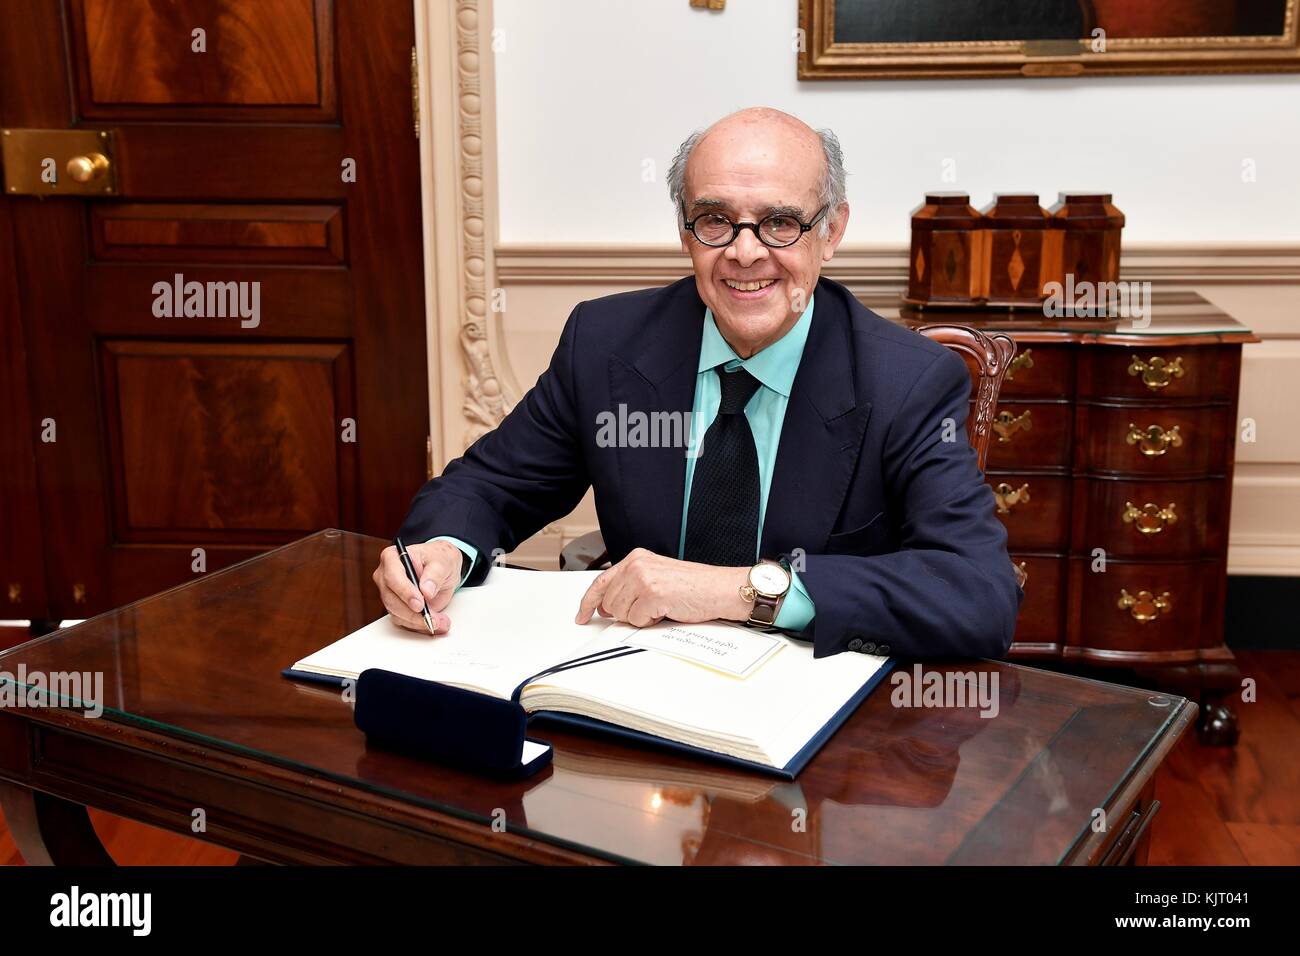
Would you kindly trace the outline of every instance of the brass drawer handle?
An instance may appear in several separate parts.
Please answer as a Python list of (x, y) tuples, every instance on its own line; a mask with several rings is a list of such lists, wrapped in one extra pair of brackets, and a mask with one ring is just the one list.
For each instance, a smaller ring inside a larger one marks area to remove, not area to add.
[(1005, 482), (1000, 482), (994, 490), (998, 513), (1009, 514), (1016, 505), (1030, 502), (1029, 483), (1022, 484), (1017, 490)]
[(1153, 392), (1157, 392), (1169, 385), (1174, 378), (1181, 378), (1185, 374), (1181, 357), (1177, 357), (1167, 362), (1163, 357), (1154, 356), (1147, 362), (1133, 354), (1128, 370), (1130, 376), (1141, 375), (1143, 383)]
[(1172, 595), (1167, 591), (1157, 596), (1150, 591), (1142, 590), (1135, 596), (1128, 593), (1126, 589), (1121, 589), (1121, 595), (1117, 605), (1120, 610), (1128, 610), (1133, 618), (1143, 624), (1156, 620), (1162, 613), (1166, 613), (1172, 609)]
[(1174, 426), (1167, 431), (1158, 425), (1151, 425), (1143, 430), (1131, 422), (1126, 437), (1126, 442), (1131, 445), (1137, 444), (1142, 454), (1148, 457), (1156, 457), (1164, 455), (1171, 447), (1181, 447), (1183, 441), (1179, 426)]
[(1015, 417), (1011, 412), (1003, 410), (998, 413), (993, 423), (993, 428), (997, 435), (999, 443), (1009, 443), (1018, 431), (1031, 431), (1031, 410), (1027, 410)]
[(21, 592), (21, 582), (8, 582), (8, 599), (10, 603), (15, 604), (20, 603), (22, 599)]
[(1005, 381), (1013, 381), (1015, 377), (1016, 372), (1023, 370), (1028, 370), (1034, 368), (1034, 362), (1032, 358), (1032, 349), (1025, 349), (1024, 351), (1016, 355), (1009, 365), (1008, 370), (1005, 376)]
[(1017, 572), (1018, 583), (1022, 590), (1026, 589), (1029, 575), (1027, 569), (1026, 562), (1022, 560), (1014, 563), (1014, 567)]
[(1145, 535), (1159, 534), (1168, 526), (1178, 522), (1174, 504), (1170, 503), (1163, 509), (1151, 501), (1139, 508), (1130, 501), (1126, 501), (1122, 519), (1126, 523), (1132, 523), (1138, 533)]

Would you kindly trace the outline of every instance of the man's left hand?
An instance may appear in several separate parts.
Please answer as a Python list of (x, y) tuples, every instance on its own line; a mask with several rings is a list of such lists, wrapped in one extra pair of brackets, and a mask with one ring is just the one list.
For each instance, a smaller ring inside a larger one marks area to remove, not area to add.
[(678, 560), (638, 548), (596, 578), (583, 597), (575, 623), (586, 624), (597, 610), (604, 617), (642, 627), (657, 623), (665, 618), (684, 623), (695, 623), (718, 619), (741, 621), (748, 619), (753, 606), (742, 599), (738, 590), (748, 581), (749, 567), (722, 567)]

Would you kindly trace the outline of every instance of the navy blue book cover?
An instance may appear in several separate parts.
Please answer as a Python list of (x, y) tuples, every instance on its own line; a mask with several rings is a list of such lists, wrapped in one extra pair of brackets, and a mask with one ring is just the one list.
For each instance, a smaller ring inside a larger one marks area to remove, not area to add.
[[(552, 724), (601, 734), (678, 753), (701, 757), (710, 761), (738, 768), (753, 770), (792, 781), (893, 667), (894, 660), (886, 660), (871, 677), (802, 748), (786, 766), (778, 768), (681, 743), (584, 716), (552, 711), (541, 711), (530, 714), (530, 730), (533, 723)], [(342, 686), (345, 679), (286, 668), (281, 672), (286, 678), (333, 686)]]

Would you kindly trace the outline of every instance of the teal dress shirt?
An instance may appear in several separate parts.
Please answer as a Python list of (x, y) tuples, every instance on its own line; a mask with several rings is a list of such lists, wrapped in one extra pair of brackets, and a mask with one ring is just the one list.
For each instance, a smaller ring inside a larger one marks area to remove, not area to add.
[[(741, 359), (722, 336), (710, 309), (706, 309), (691, 419), (678, 558), (682, 557), (697, 452), (709, 425), (716, 418), (720, 402), (720, 383), (713, 369), (721, 364), (728, 371), (744, 367), (760, 384), (744, 410), (753, 435), (757, 455), (760, 486), (760, 505), (756, 554), (762, 538), (763, 523), (787, 404), (811, 325), (815, 301), (811, 300), (793, 327), (780, 339), (746, 359)], [(775, 622), (778, 628), (802, 632), (814, 617), (814, 604), (796, 572), (792, 572), (792, 584)], [(439, 536), (429, 540), (445, 540), (459, 548), (469, 559), (461, 579), (463, 583), (478, 556), (477, 548), (452, 536)]]

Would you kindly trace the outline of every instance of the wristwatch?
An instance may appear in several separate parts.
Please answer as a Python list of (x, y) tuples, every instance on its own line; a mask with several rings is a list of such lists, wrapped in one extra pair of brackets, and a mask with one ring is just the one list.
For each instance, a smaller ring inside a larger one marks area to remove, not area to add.
[(742, 599), (754, 605), (747, 622), (765, 628), (773, 628), (781, 606), (792, 582), (791, 573), (782, 563), (768, 559), (762, 559), (750, 569), (746, 584), (738, 588)]

